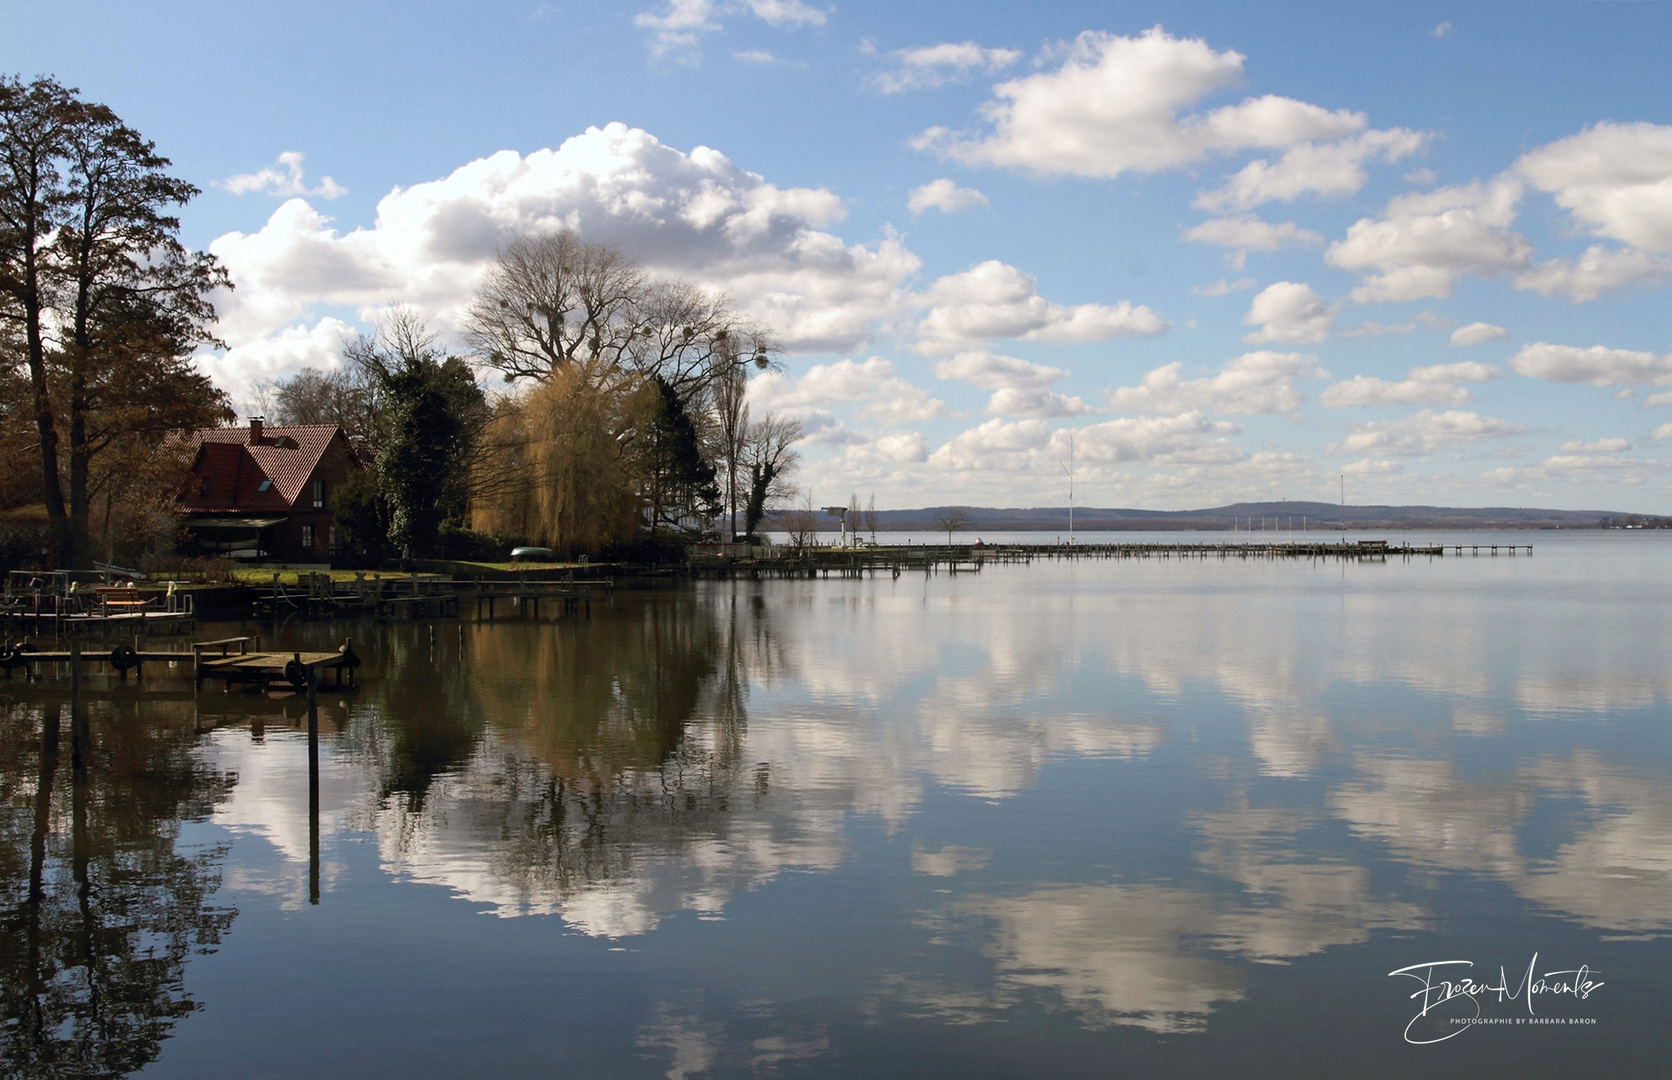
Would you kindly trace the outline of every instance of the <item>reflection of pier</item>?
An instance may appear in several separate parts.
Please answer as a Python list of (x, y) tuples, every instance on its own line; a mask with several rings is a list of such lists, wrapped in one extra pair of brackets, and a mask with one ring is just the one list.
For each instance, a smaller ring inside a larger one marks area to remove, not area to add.
[(1031, 563), (1037, 560), (1202, 560), (1341, 559), (1359, 561), (1385, 561), (1391, 558), (1442, 557), (1450, 550), (1457, 554), (1532, 555), (1532, 546), (1511, 544), (1441, 545), (1391, 544), (1382, 539), (1345, 542), (1140, 542), (1084, 544), (993, 544), (878, 546), (853, 548), (731, 548), (719, 544), (699, 549), (689, 565), (696, 576), (813, 578), (830, 576), (853, 577), (883, 573), (897, 577), (904, 572), (979, 572), (986, 563)]

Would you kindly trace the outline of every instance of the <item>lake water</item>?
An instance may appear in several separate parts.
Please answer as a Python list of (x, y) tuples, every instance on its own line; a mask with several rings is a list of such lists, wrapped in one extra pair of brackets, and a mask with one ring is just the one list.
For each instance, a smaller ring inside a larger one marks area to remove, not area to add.
[(318, 830), (310, 820), (303, 704), (190, 690), (93, 695), (87, 745), (78, 745), (61, 684), (0, 683), (0, 887), (3, 891), (4, 1075), (289, 1076), (1665, 1076), (1672, 986), (1672, 536), (1615, 532), (1442, 536), (1453, 543), (1535, 543), (1534, 555), (1355, 562), (1174, 560), (1048, 562), (897, 579), (705, 583), (598, 598), (581, 619), (286, 625), (264, 638), (325, 647), (350, 634), (367, 665), (358, 694), (322, 698)]

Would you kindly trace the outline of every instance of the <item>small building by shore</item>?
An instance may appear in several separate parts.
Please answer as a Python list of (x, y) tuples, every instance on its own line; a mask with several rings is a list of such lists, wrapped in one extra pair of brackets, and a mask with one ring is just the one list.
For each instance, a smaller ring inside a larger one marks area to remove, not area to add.
[(177, 502), (186, 538), (182, 547), (190, 553), (226, 555), (243, 559), (270, 559), (288, 562), (326, 562), (339, 547), (339, 534), (330, 499), (361, 465), (342, 429), (335, 425), (268, 426), (257, 416), (245, 426), (199, 429), (187, 437), (195, 448), (190, 477)]

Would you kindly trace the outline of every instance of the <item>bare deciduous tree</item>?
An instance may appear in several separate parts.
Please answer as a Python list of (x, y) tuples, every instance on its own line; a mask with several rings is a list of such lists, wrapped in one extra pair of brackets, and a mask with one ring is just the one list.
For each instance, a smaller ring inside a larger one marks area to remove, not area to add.
[(947, 542), (950, 547), (952, 540), (952, 533), (966, 529), (972, 524), (972, 520), (962, 507), (950, 507), (936, 517), (933, 522), (933, 528), (937, 531), (943, 531), (947, 533)]
[(465, 338), (481, 364), (501, 371), (508, 381), (545, 378), (582, 360), (605, 385), (624, 375), (661, 376), (686, 402), (702, 395), (717, 378), (744, 365), (770, 366), (775, 344), (764, 330), (738, 314), (725, 296), (679, 280), (652, 277), (619, 250), (609, 245), (583, 241), (570, 229), (513, 240), (500, 253), (465, 314)]
[(817, 529), (811, 489), (807, 489), (803, 494), (801, 503), (783, 515), (783, 522), (787, 532), (790, 544), (799, 554), (811, 547), (816, 537)]
[(545, 379), (579, 361), (589, 361), (600, 374), (622, 364), (640, 327), (636, 311), (647, 282), (641, 269), (611, 246), (585, 242), (568, 229), (545, 235), (515, 239), (501, 251), (465, 314), (465, 339), (481, 363), (502, 371), (508, 381), (520, 378)]
[(797, 487), (788, 480), (800, 459), (793, 447), (802, 435), (799, 421), (770, 414), (761, 420), (749, 425), (742, 457), (749, 472), (750, 488), (745, 513), (744, 532), (753, 536), (770, 504), (784, 501), (794, 496)]
[(730, 542), (738, 533), (738, 511), (745, 498), (740, 498), (739, 477), (744, 465), (742, 460), (750, 424), (750, 411), (746, 399), (747, 382), (740, 369), (714, 381), (712, 392), (714, 422), (712, 432), (715, 454), (720, 464), (725, 485), (725, 508), (727, 516), (726, 540)]

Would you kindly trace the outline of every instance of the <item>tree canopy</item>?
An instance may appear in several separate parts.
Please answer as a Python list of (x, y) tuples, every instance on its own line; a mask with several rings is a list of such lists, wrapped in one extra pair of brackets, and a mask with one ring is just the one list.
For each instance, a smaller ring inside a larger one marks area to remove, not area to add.
[(776, 345), (766, 331), (735, 311), (727, 297), (691, 283), (652, 275), (618, 251), (566, 231), (516, 239), (501, 252), (466, 313), (465, 334), (477, 363), (511, 383), (533, 384), (504, 401), (494, 424), (500, 465), (515, 461), (521, 473), (480, 505), (475, 518), (489, 528), (528, 536), (559, 550), (591, 550), (643, 540), (684, 541), (712, 534), (718, 515), (729, 511), (728, 533), (735, 531), (737, 512), (752, 504), (757, 522), (766, 502), (786, 496), (799, 430), (790, 420), (752, 426), (745, 400), (748, 374), (774, 367)]
[(212, 256), (190, 251), (178, 241), (179, 222), (169, 211), (198, 194), (197, 188), (168, 174), (169, 160), (106, 107), (81, 100), (76, 91), (45, 77), (27, 83), (0, 76), (0, 368), (0, 391), (7, 394), (0, 423), (32, 425), (39, 467), (38, 499), (44, 508), (60, 564), (77, 568), (91, 567), (93, 549), (89, 519), (93, 498), (109, 485), (153, 468), (169, 434), (232, 419), (225, 397), (190, 361), (200, 344), (213, 343), (213, 290), (231, 286)]
[(344, 354), (372, 387), (376, 398), (373, 467), (389, 543), (404, 560), (431, 555), (442, 521), (465, 516), (471, 450), (486, 419), (485, 399), (464, 359), (443, 351), (418, 317), (406, 309), (397, 309), (380, 324), (375, 335), (365, 335), (348, 344)]

